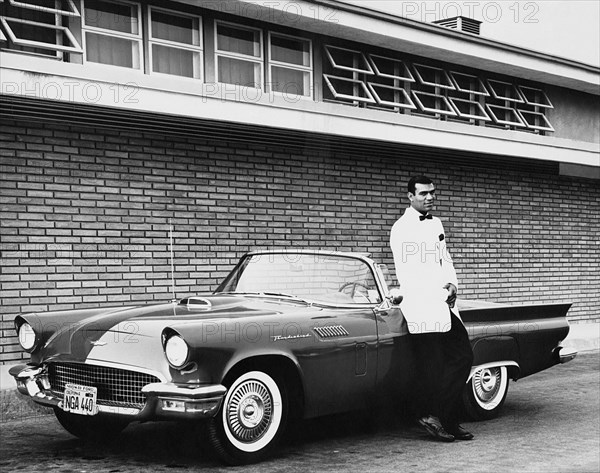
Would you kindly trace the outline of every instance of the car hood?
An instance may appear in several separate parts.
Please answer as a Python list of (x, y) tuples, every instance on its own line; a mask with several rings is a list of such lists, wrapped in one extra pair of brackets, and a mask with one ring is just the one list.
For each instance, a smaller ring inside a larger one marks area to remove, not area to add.
[(34, 327), (40, 338), (41, 348), (34, 358), (38, 358), (37, 362), (55, 360), (82, 362), (95, 360), (140, 366), (154, 365), (149, 358), (158, 356), (162, 365), (164, 361), (161, 337), (164, 328), (176, 324), (196, 323), (205, 321), (250, 317), (262, 317), (280, 314), (284, 307), (289, 311), (302, 310), (306, 305), (291, 301), (278, 299), (266, 299), (236, 295), (196, 297), (190, 304), (172, 303), (132, 307), (66, 311), (40, 314), (27, 314), (20, 316)]

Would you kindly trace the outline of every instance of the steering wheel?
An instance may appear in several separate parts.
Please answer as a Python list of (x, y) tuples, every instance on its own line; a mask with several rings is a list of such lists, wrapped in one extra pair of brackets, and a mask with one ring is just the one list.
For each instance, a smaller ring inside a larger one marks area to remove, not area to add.
[(354, 298), (356, 291), (357, 287), (361, 286), (360, 287), (364, 288), (367, 293), (367, 295), (370, 289), (368, 286), (360, 282), (349, 282), (345, 283), (339, 288), (338, 292), (344, 292), (345, 289), (351, 286), (352, 286), (352, 289), (350, 293), (350, 297)]

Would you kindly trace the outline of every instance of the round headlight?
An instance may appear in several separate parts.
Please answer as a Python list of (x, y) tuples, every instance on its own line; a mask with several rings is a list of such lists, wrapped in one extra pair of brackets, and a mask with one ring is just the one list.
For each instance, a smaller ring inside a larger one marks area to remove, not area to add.
[(23, 323), (19, 328), (18, 334), (19, 342), (22, 348), (27, 351), (31, 350), (34, 348), (36, 341), (36, 336), (35, 332), (31, 326), (31, 325), (27, 323)]
[(177, 368), (182, 367), (186, 363), (189, 353), (189, 349), (187, 344), (182, 337), (177, 335), (173, 335), (166, 341), (165, 346), (165, 354), (168, 361), (171, 365)]

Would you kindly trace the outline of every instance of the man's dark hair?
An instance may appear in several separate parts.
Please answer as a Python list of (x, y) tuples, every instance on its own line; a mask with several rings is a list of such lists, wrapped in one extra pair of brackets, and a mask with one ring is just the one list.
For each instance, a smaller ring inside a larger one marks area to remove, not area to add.
[(416, 190), (416, 184), (423, 184), (427, 185), (429, 184), (433, 184), (432, 180), (426, 176), (422, 175), (420, 175), (412, 177), (408, 183), (408, 192), (415, 194)]

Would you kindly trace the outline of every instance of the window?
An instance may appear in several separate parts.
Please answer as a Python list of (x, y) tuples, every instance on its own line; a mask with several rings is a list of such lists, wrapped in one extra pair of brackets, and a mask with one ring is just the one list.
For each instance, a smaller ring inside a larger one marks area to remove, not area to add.
[(262, 35), (261, 30), (223, 22), (216, 22), (215, 56), (217, 80), (218, 82), (262, 89), (262, 71), (263, 65), (262, 42)]
[(434, 113), (442, 115), (455, 116), (457, 115), (446, 97), (441, 95), (419, 91), (412, 91), (413, 95), (418, 106), (421, 111), (426, 112)]
[(554, 129), (543, 113), (537, 112), (521, 110), (518, 110), (518, 114), (527, 127), (534, 130), (547, 131), (554, 131)]
[(444, 69), (428, 66), (418, 64), (414, 64), (413, 66), (418, 79), (421, 84), (446, 89), (454, 90), (455, 87), (448, 74)]
[(35, 0), (23, 1), (9, 0), (0, 2), (0, 41), (8, 43), (4, 45), (10, 50), (62, 59), (65, 53), (74, 53), (81, 54), (83, 50), (79, 42), (71, 30), (71, 22), (77, 23), (77, 19), (81, 16), (76, 4), (71, 0)]
[(202, 79), (202, 59), (203, 61), (201, 34), (201, 17), (185, 15), (155, 8), (150, 8), (149, 23), (149, 36), (151, 72), (173, 75), (197, 79)]
[(373, 65), (373, 67), (377, 76), (393, 79), (397, 79), (406, 82), (415, 82), (414, 77), (405, 63), (399, 60), (376, 55), (370, 54), (369, 57)]
[(311, 97), (312, 93), (311, 87), (312, 83), (312, 44), (310, 40), (274, 33), (269, 33), (269, 83), (272, 91), (288, 94)]
[(449, 100), (460, 118), (464, 118), (482, 120), (489, 121), (491, 120), (488, 114), (480, 103), (476, 101), (472, 100), (463, 99), (450, 97)]
[(484, 96), (488, 96), (490, 95), (487, 89), (481, 79), (476, 76), (468, 74), (455, 72), (450, 72), (450, 75), (455, 86), (457, 91), (466, 93)]
[(353, 102), (362, 102), (375, 104), (376, 102), (371, 93), (363, 81), (341, 77), (324, 74), (324, 79), (328, 87), (335, 99), (349, 100)]
[(523, 103), (524, 101), (516, 87), (511, 83), (495, 80), (488, 79), (487, 81), (493, 97), (500, 100), (519, 103)]
[(518, 114), (515, 109), (508, 107), (493, 105), (486, 105), (486, 107), (495, 124), (504, 125), (524, 127), (525, 125), (523, 121)]
[(323, 100), (358, 107), (427, 117), (473, 125), (535, 132), (554, 131), (545, 113), (553, 105), (544, 91), (534, 86), (524, 86), (512, 81), (481, 76), (478, 71), (452, 71), (441, 65), (416, 63), (394, 52), (366, 52), (359, 47), (347, 48), (325, 44), (323, 68)]
[(546, 108), (553, 108), (552, 104), (547, 96), (544, 91), (535, 88), (522, 86), (518, 86), (519, 91), (527, 104), (539, 107)]
[(334, 69), (342, 70), (366, 74), (373, 75), (374, 72), (369, 63), (362, 52), (357, 51), (334, 46), (327, 45), (325, 48), (326, 55)]
[[(72, 52), (81, 53), (81, 47), (67, 27), (13, 18), (0, 17), (0, 20), (13, 44), (17, 45), (45, 50)], [(57, 35), (61, 35), (63, 38), (60, 42), (56, 41)]]
[(368, 88), (378, 104), (374, 107), (369, 105), (369, 108), (374, 108), (401, 112), (404, 110), (416, 110), (417, 108), (410, 95), (410, 84), (416, 82), (412, 74), (406, 63), (399, 59), (373, 54), (369, 54), (368, 57), (374, 71), (374, 75), (366, 77)]
[[(63, 9), (53, 0), (46, 0), (48, 1), (40, 0), (21, 1), (15, 0), (8, 0), (8, 3), (13, 6), (33, 10), (39, 12), (51, 13), (66, 16), (80, 17), (80, 13), (73, 0), (67, 0), (65, 3), (67, 9)], [(64, 2), (58, 2), (59, 4)]]
[(121, 1), (103, 0), (85, 0), (84, 7), (84, 21), (83, 26), (85, 50), (85, 61), (89, 62), (130, 68), (140, 70), (142, 69), (142, 59), (141, 50), (142, 46), (141, 23), (141, 13), (139, 4)]
[(406, 90), (400, 87), (391, 86), (382, 84), (378, 84), (369, 82), (367, 85), (375, 98), (379, 105), (383, 105), (408, 109), (415, 109), (417, 108), (412, 100)]

